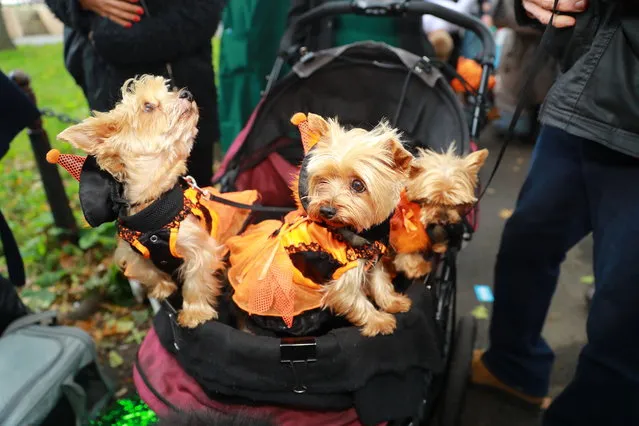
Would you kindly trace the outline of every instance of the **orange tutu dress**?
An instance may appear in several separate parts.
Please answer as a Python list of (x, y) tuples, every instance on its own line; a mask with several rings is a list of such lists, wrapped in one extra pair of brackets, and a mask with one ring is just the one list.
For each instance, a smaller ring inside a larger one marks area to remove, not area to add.
[(250, 227), (240, 236), (232, 237), (227, 241), (230, 257), (229, 280), (234, 290), (233, 300), (240, 309), (252, 315), (279, 317), (283, 319), (287, 326), (291, 327), (294, 317), (310, 310), (320, 308), (322, 304), (322, 285), (337, 279), (348, 270), (355, 268), (360, 260), (366, 260), (371, 267), (386, 251), (386, 246), (379, 241), (357, 248), (352, 247), (339, 236), (324, 226), (309, 219), (299, 210), (288, 215), (284, 221), (269, 220)]

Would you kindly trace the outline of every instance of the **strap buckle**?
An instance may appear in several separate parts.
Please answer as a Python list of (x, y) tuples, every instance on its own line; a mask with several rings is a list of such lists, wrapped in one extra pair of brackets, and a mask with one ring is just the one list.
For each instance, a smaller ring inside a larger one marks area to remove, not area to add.
[(280, 339), (280, 363), (289, 365), (293, 373), (295, 384), (292, 390), (297, 394), (304, 394), (307, 390), (307, 386), (303, 383), (302, 378), (294, 365), (302, 363), (307, 367), (308, 363), (317, 361), (316, 345), (316, 339), (313, 337), (291, 337)]

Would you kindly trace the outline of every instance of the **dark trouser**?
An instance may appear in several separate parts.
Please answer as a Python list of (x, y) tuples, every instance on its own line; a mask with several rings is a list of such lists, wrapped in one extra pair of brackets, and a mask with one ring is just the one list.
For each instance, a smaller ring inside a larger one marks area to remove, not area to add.
[(581, 352), (575, 377), (553, 403), (544, 418), (544, 426), (622, 426), (639, 425), (639, 160), (619, 153), (589, 140), (573, 136), (556, 128), (543, 127), (532, 157), (531, 169), (522, 189), (514, 212), (505, 227), (495, 269), (495, 300), (490, 332), (491, 346), (483, 357), (487, 367), (505, 383), (531, 395), (542, 396), (547, 394), (554, 354), (541, 335), (542, 330), (566, 252), (591, 231), (594, 238), (594, 270), (596, 290), (587, 324), (588, 342)]

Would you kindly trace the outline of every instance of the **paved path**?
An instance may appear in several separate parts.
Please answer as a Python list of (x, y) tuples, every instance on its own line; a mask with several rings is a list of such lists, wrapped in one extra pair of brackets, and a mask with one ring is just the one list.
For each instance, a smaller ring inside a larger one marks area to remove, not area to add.
[(47, 34), (45, 35), (35, 35), (16, 38), (13, 40), (14, 44), (19, 45), (43, 45), (61, 43), (63, 39), (62, 35), (51, 35)]
[[(514, 142), (508, 149), (492, 187), (494, 191), (486, 194), (481, 206), (480, 227), (473, 240), (460, 256), (459, 264), (460, 314), (468, 313), (478, 305), (472, 286), (476, 284), (492, 284), (493, 274), (492, 269), (504, 222), (500, 215), (500, 210), (513, 208), (515, 200), (526, 173), (533, 145)], [(587, 312), (584, 297), (587, 286), (581, 282), (581, 277), (592, 274), (591, 263), (592, 243), (590, 239), (586, 239), (571, 251), (562, 268), (560, 281), (543, 334), (555, 350), (557, 355), (552, 383), (552, 394), (557, 394), (570, 380), (580, 348), (585, 343), (585, 320)], [(523, 409), (499, 397), (479, 389), (470, 389), (463, 417), (462, 426), (530, 426), (539, 424), (538, 414)], [(486, 174), (492, 169), (501, 141), (488, 130), (483, 137), (483, 145), (492, 151), (488, 163), (484, 170)], [(477, 346), (486, 347), (488, 320), (481, 320)]]

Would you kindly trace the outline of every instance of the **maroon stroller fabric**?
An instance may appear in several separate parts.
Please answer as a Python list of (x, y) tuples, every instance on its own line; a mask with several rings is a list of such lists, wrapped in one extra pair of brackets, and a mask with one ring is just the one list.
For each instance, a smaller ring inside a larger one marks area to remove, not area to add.
[(264, 406), (256, 407), (240, 405), (229, 405), (210, 399), (194, 379), (184, 372), (172, 354), (165, 350), (153, 328), (148, 333), (140, 347), (138, 355), (138, 363), (142, 373), (138, 370), (138, 365), (134, 366), (133, 375), (135, 385), (139, 395), (151, 409), (160, 416), (168, 414), (171, 408), (164, 403), (161, 398), (182, 410), (192, 410), (211, 409), (226, 413), (241, 411), (251, 413), (255, 415), (272, 417), (279, 426), (362, 426), (354, 408), (345, 411), (331, 412), (322, 412), (299, 410), (287, 408)]

